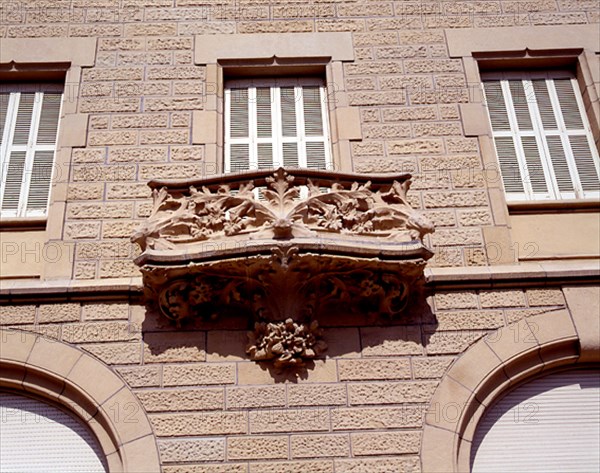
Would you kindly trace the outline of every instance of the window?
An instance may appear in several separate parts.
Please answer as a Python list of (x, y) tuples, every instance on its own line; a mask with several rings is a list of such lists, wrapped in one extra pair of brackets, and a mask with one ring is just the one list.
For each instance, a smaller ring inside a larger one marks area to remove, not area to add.
[(597, 425), (600, 414), (600, 370), (569, 370), (548, 375), (519, 386), (487, 409), (476, 430), (471, 451), (472, 473), (539, 472), (597, 472), (600, 468), (600, 430)]
[(96, 439), (86, 426), (76, 418), (58, 408), (32, 398), (6, 392), (0, 392), (0, 407), (1, 425), (0, 446), (2, 453), (2, 471), (6, 472), (75, 473), (87, 472), (99, 473), (108, 471), (102, 451)]
[(600, 167), (598, 151), (595, 147), (589, 122), (586, 116), (581, 95), (575, 78), (571, 74), (558, 72), (539, 73), (488, 73), (482, 74), (485, 97), (493, 132), (493, 138), (508, 201), (531, 200), (554, 200), (600, 198)]
[(1, 173), (0, 196), (1, 217), (46, 217), (53, 169), (59, 118), (61, 112), (62, 92), (60, 86), (51, 84), (39, 85), (6, 87), (9, 91), (0, 91), (0, 165)]
[(277, 168), (281, 166), (290, 168), (299, 167), (315, 169), (331, 169), (331, 155), (328, 123), (326, 91), (322, 80), (305, 78), (307, 79), (251, 80), (231, 81), (226, 83), (225, 92), (225, 172), (239, 172), (247, 170)]

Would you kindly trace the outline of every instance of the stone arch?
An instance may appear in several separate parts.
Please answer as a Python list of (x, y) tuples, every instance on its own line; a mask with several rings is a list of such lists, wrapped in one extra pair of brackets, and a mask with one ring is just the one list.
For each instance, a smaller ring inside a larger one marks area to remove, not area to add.
[(430, 473), (469, 472), (471, 447), (476, 428), (486, 408), (507, 391), (527, 379), (566, 366), (578, 367), (600, 362), (600, 334), (598, 328), (598, 288), (574, 288), (570, 295), (565, 288), (565, 294), (569, 309), (556, 310), (530, 317), (497, 330), (472, 345), (448, 370), (437, 389), (426, 414), (421, 450), (422, 471)]
[(84, 421), (94, 433), (105, 456), (109, 473), (138, 471), (161, 472), (158, 450), (155, 437), (143, 406), (122, 379), (109, 368), (89, 354), (73, 346), (32, 333), (14, 330), (2, 329), (0, 333), (0, 388), (26, 393), (45, 401), (63, 406)]

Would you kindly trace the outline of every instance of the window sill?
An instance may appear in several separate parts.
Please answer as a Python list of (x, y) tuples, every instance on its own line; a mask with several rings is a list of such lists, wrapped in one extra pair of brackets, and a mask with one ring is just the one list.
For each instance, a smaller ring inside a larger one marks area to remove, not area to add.
[(549, 213), (554, 213), (558, 211), (581, 212), (595, 212), (600, 211), (600, 200), (596, 199), (571, 199), (567, 200), (537, 201), (517, 201), (507, 202), (508, 210), (511, 215)]
[(46, 229), (47, 217), (25, 217), (21, 218), (13, 217), (6, 217), (0, 218), (0, 229), (3, 231), (22, 231), (26, 230), (37, 231)]

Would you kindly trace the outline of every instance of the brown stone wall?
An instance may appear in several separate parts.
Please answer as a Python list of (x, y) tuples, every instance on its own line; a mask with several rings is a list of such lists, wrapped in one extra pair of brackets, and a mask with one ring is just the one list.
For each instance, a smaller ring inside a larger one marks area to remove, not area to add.
[[(125, 380), (145, 407), (158, 441), (165, 472), (286, 472), (297, 471), (324, 472), (420, 472), (419, 456), (424, 416), (455, 416), (453, 403), (435, 405), (430, 403), (435, 389), (453, 362), (473, 343), (500, 328), (511, 324), (510, 341), (490, 336), (487, 343), (493, 348), (498, 344), (535, 343), (536, 329), (526, 330), (517, 321), (544, 313), (550, 318), (563, 312), (565, 299), (561, 288), (533, 288), (524, 290), (488, 290), (439, 293), (395, 323), (380, 325), (361, 317), (344, 318), (341, 314), (323, 323), (329, 348), (326, 357), (313, 361), (297, 376), (273, 371), (270, 365), (250, 362), (244, 352), (247, 324), (245, 320), (225, 320), (208, 324), (197, 323), (180, 330), (168, 324), (157, 313), (124, 302), (68, 303), (0, 307), (0, 322), (3, 327), (31, 331), (72, 344), (88, 352), (110, 366)], [(114, 406), (114, 415), (128, 415), (122, 406)]]
[[(63, 242), (74, 252), (62, 277), (83, 280), (140, 277), (133, 259), (140, 251), (128, 238), (152, 210), (147, 180), (191, 178), (216, 172), (206, 163), (204, 145), (192, 144), (193, 112), (204, 109), (210, 89), (205, 67), (193, 65), (194, 34), (228, 33), (353, 32), (355, 61), (343, 64), (343, 80), (350, 107), (359, 108), (363, 139), (350, 143), (354, 171), (363, 173), (412, 172), (415, 178), (409, 195), (414, 206), (423, 210), (438, 228), (426, 243), (437, 253), (428, 266), (463, 268), (516, 260), (515, 256), (498, 252), (526, 252), (528, 241), (494, 245), (497, 209), (506, 205), (487, 185), (498, 176), (486, 174), (478, 138), (465, 137), (459, 107), (477, 95), (461, 60), (449, 57), (444, 28), (574, 25), (600, 22), (597, 0), (400, 1), (178, 0), (17, 0), (0, 2), (0, 38), (97, 37), (96, 67), (83, 69), (80, 83), (66, 85), (65, 100), (75, 103), (75, 112), (89, 115), (85, 146), (73, 149), (69, 165), (59, 169), (66, 183), (64, 213), (50, 243)], [(517, 282), (510, 289), (440, 291), (410, 309), (400, 320), (390, 324), (339, 314), (321, 322), (329, 348), (325, 358), (315, 360), (297, 379), (250, 361), (245, 354), (247, 320), (223, 320), (209, 324), (198, 322), (179, 330), (136, 301), (74, 302), (65, 295), (59, 302), (25, 305), (6, 299), (0, 307), (0, 325), (68, 342), (92, 354), (124, 378), (145, 407), (157, 437), (165, 473), (418, 472), (424, 414), (449, 415), (444, 406), (429, 405), (437, 385), (454, 361), (479, 339), (503, 326), (510, 326), (514, 344), (536, 336), (515, 322), (544, 313), (549, 318), (566, 304), (562, 288), (521, 288)], [(2, 243), (16, 239), (25, 265), (33, 257), (16, 232), (2, 234)], [(128, 416), (118, 405), (114, 415)]]
[(206, 102), (205, 68), (193, 64), (193, 34), (223, 33), (353, 32), (356, 61), (344, 65), (344, 86), (351, 106), (361, 109), (363, 141), (352, 142), (351, 150), (354, 168), (358, 172), (415, 172), (411, 202), (424, 209), (439, 229), (428, 243), (438, 250), (432, 266), (484, 265), (497, 262), (497, 254), (489, 255), (481, 228), (494, 225), (486, 179), (477, 138), (464, 138), (458, 105), (469, 101), (473, 95), (460, 59), (449, 59), (443, 28), (502, 27), (592, 23), (599, 21), (597, 1), (543, 0), (521, 1), (383, 1), (332, 1), (290, 2), (286, 0), (177, 0), (86, 0), (49, 2), (28, 0), (0, 4), (0, 38), (98, 37), (96, 67), (83, 69), (81, 84), (67, 84), (66, 100), (75, 101), (77, 112), (90, 113), (86, 146), (72, 151), (70, 166), (60, 172), (68, 181), (65, 219), (60, 238), (75, 246), (69, 276), (80, 279), (138, 276), (131, 258), (138, 250), (128, 242), (128, 237), (149, 211), (149, 192), (144, 183), (151, 178), (187, 178), (215, 172), (204, 165), (204, 145), (191, 145), (192, 111), (203, 109)]

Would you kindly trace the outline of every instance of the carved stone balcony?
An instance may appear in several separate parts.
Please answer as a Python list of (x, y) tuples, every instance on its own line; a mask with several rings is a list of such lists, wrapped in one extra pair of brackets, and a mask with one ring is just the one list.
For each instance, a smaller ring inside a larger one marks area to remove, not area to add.
[(254, 360), (274, 360), (278, 366), (298, 365), (326, 350), (317, 321), (319, 314), (358, 312), (395, 318), (405, 309), (411, 288), (422, 275), (426, 261), (433, 255), (423, 244), (423, 236), (433, 231), (433, 226), (407, 203), (406, 194), (410, 185), (410, 175), (354, 175), (301, 169), (287, 170), (281, 168), (186, 181), (150, 181), (154, 202), (150, 217), (132, 237), (144, 251), (136, 260), (142, 271), (147, 295), (164, 315), (178, 324), (189, 318), (217, 319), (233, 312), (246, 312), (255, 323), (247, 351)]

